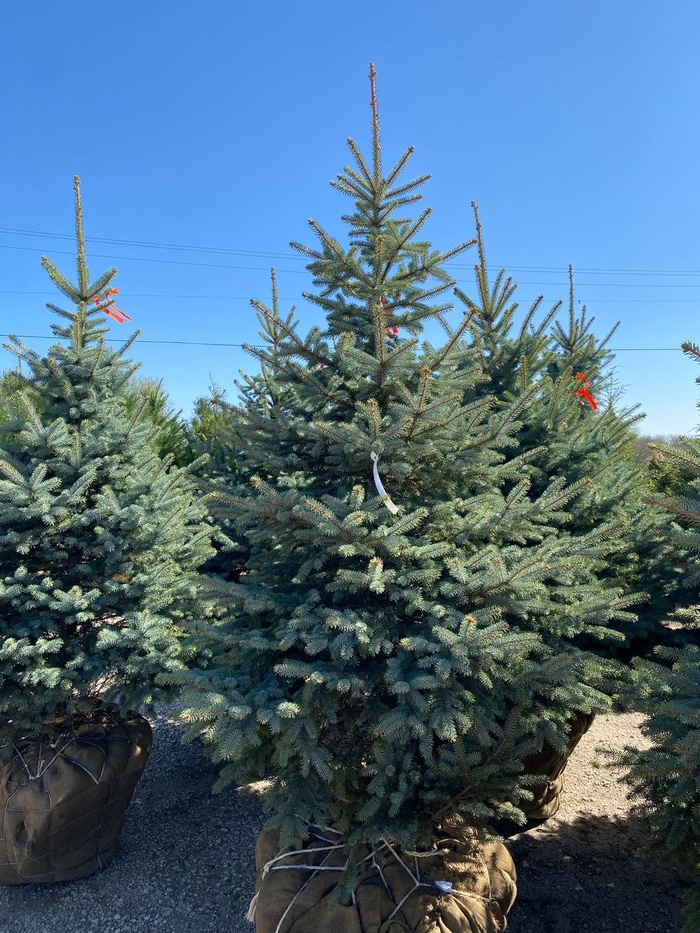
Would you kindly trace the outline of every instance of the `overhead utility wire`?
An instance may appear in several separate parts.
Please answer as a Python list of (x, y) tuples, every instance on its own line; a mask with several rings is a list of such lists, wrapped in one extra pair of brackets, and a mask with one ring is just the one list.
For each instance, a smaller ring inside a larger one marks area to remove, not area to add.
[[(147, 257), (135, 257), (117, 256), (110, 254), (92, 254), (92, 258), (102, 258), (110, 260), (145, 262), (149, 263), (183, 265), (198, 267), (230, 269), (240, 271), (252, 271), (269, 272), (267, 268), (257, 267), (248, 267), (225, 264), (205, 263), (190, 261), (162, 259)], [(687, 288), (696, 289), (700, 288), (700, 284), (674, 283), (657, 284), (649, 283), (618, 283), (586, 282), (584, 287), (637, 288)], [(0, 244), (0, 249), (7, 249), (45, 253), (44, 249), (29, 247), (24, 247)], [(557, 282), (543, 282), (521, 281), (519, 285), (553, 286), (560, 287), (565, 283)], [(306, 274), (306, 269), (277, 269), (278, 272), (294, 274)], [(73, 251), (51, 250), (53, 255), (67, 255), (74, 256)], [(455, 281), (463, 283), (468, 280), (458, 279)]]
[[(142, 339), (139, 337), (137, 342), (152, 344), (172, 344), (192, 346), (242, 347), (247, 346), (263, 348), (263, 345), (232, 343), (206, 342), (167, 340), (156, 340)], [(40, 335), (8, 334), (0, 334), (0, 337), (9, 337), (13, 336), (18, 338), (25, 339), (59, 340), (68, 338), (58, 338), (54, 336)], [(110, 338), (105, 338), (105, 342), (124, 343), (124, 339)]]
[[(226, 255), (284, 259), (306, 262), (306, 258), (293, 253), (247, 250), (219, 247), (207, 247), (99, 237), (85, 237), (86, 241), (143, 248), (194, 252)], [(643, 270), (594, 268), (582, 267), (575, 270), (581, 274), (649, 275), (700, 276), (700, 270)], [(54, 239), (73, 240), (75, 234), (62, 234), (0, 227), (0, 234), (28, 236), (40, 236)], [(542, 266), (511, 265), (506, 267), (514, 271), (557, 272), (566, 273), (562, 267)], [(472, 268), (471, 264), (450, 262), (456, 268)], [(499, 269), (504, 267), (493, 265), (489, 269)], [(113, 257), (117, 258), (135, 258), (133, 257)], [(40, 251), (35, 248), (24, 248)], [(7, 246), (6, 248), (21, 248)], [(102, 256), (98, 258), (110, 258)]]
[[(200, 247), (184, 245), (158, 243), (143, 241), (137, 241), (85, 236), (86, 241), (99, 243), (157, 249), (235, 255), (277, 258), (286, 258), (304, 261), (303, 257), (290, 253), (279, 253), (264, 251), (243, 250), (219, 247)], [(60, 234), (35, 231), (28, 231), (9, 228), (0, 228), (0, 234), (31, 236), (40, 236), (55, 239), (74, 240), (75, 234)]]
[[(179, 260), (158, 259), (149, 257), (133, 257), (117, 256), (110, 254), (91, 254), (91, 258), (102, 258), (110, 260), (132, 261), (193, 266), (212, 268), (221, 268), (252, 271), (270, 271), (259, 267), (250, 267), (234, 266), (227, 264), (221, 264), (194, 262)], [(39, 248), (15, 246), (0, 243), (0, 248), (41, 253), (46, 253), (47, 251)], [(51, 255), (75, 255), (74, 251), (51, 250)], [(306, 269), (297, 269), (295, 270), (277, 270), (286, 273), (305, 273)]]
[[(209, 342), (141, 339), (139, 336), (138, 342), (152, 344), (173, 344), (191, 346), (209, 346), (232, 347), (240, 347), (249, 346), (253, 347), (264, 348), (264, 345), (233, 343)], [(681, 350), (680, 346), (674, 347), (610, 348), (610, 352), (623, 352), (672, 351)], [(46, 335), (0, 334), (0, 337), (7, 337), (14, 336), (23, 339), (35, 339), (50, 340), (65, 339)], [(123, 343), (124, 339), (110, 338), (106, 338), (105, 342)]]
[[(251, 295), (204, 295), (170, 294), (135, 293), (119, 291), (122, 298), (137, 298), (175, 300), (187, 299), (212, 301), (217, 300), (234, 301), (251, 301)], [(651, 304), (686, 303), (693, 304), (699, 302), (700, 298), (674, 299), (602, 299), (594, 298), (595, 304), (609, 303), (640, 304), (644, 303)], [(0, 295), (18, 295), (55, 296), (55, 291), (5, 290), (0, 290)], [(299, 298), (285, 298), (280, 296), (279, 301), (294, 302)], [(521, 299), (518, 303), (522, 305), (533, 299)], [(586, 300), (576, 299), (580, 305)]]

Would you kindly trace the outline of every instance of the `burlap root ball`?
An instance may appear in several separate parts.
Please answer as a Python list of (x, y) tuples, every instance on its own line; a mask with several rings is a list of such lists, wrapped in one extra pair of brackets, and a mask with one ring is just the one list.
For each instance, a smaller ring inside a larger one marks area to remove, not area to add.
[(572, 717), (567, 751), (563, 754), (546, 743), (540, 753), (528, 757), (524, 763), (524, 774), (547, 774), (548, 780), (530, 788), (534, 796), (532, 801), (525, 801), (520, 804), (528, 819), (537, 820), (549, 818), (557, 813), (561, 805), (561, 798), (564, 785), (564, 770), (571, 754), (583, 736), (590, 728), (595, 718), (595, 713), (576, 712)]
[[(280, 853), (277, 832), (263, 831), (256, 845), (257, 891), (248, 916), (255, 922), (256, 933), (408, 933), (501, 933), (506, 927), (506, 915), (514, 903), (516, 892), (516, 870), (508, 850), (500, 843), (477, 845), (465, 832), (462, 837), (440, 840), (440, 849), (448, 852), (417, 858), (404, 855), (405, 866), (394, 858), (383, 870), (383, 880), (376, 868), (371, 868), (361, 877), (354, 903), (349, 906), (328, 904), (340, 873), (336, 871), (314, 871), (314, 866), (342, 866), (345, 860), (344, 848), (327, 851), (329, 840), (337, 841), (341, 836), (328, 830), (316, 830), (297, 855), (287, 855), (273, 862)], [(414, 875), (419, 871), (421, 886), (416, 888), (407, 866)], [(312, 868), (282, 868), (283, 865), (304, 865)], [(452, 885), (451, 894), (443, 889)], [(440, 880), (442, 890), (434, 884)]]
[(74, 880), (91, 874), (105, 867), (114, 855), (128, 805), (147, 762), (152, 745), (152, 731), (147, 719), (132, 712), (124, 720), (101, 713), (95, 720), (75, 727), (75, 735), (56, 736), (49, 742), (17, 741), (13, 758), (0, 768), (0, 812), (2, 819), (0, 838), (0, 884), (41, 883)]

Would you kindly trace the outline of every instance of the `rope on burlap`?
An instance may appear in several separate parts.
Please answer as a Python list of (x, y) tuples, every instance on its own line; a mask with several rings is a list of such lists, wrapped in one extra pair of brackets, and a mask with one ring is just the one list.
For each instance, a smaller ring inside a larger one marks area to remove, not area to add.
[[(39, 754), (36, 773), (32, 773), (19, 748), (13, 743), (13, 748), (25, 769), (29, 780), (39, 780), (49, 769), (58, 758), (62, 757), (73, 765), (88, 774), (95, 784), (99, 784), (104, 770), (104, 761), (101, 773), (96, 777), (91, 771), (80, 763), (71, 758), (67, 758), (63, 753), (75, 740), (71, 736), (62, 746), (50, 760), (41, 759), (41, 749)], [(128, 744), (129, 740), (118, 736), (111, 736), (111, 742), (124, 742)], [(98, 747), (93, 743), (83, 739), (83, 745), (91, 745), (94, 747)]]
[[(58, 758), (62, 757), (73, 765), (84, 771), (91, 777), (95, 784), (99, 784), (104, 772), (104, 762), (100, 775), (96, 777), (80, 763), (63, 755), (63, 753), (78, 737), (73, 723), (72, 733), (66, 733), (66, 740), (50, 761), (42, 758), (43, 740), (39, 740), (39, 752), (37, 758), (37, 766), (36, 773), (32, 774), (31, 770), (17, 745), (13, 742), (13, 749), (23, 765), (29, 780), (37, 780), (41, 778)], [(101, 716), (113, 725), (118, 727), (124, 724), (106, 710), (100, 710)], [(102, 751), (104, 758), (104, 752), (95, 742), (90, 742), (88, 738), (81, 736), (82, 745), (90, 745)], [(128, 738), (116, 736), (111, 736), (109, 741), (130, 743)], [(50, 742), (47, 748), (51, 749), (55, 747)]]
[[(0, 796), (3, 832), (0, 838), (0, 884), (72, 880), (104, 867), (113, 856), (127, 804), (146, 763), (151, 745), (151, 730), (146, 719), (131, 712), (128, 717), (117, 718), (103, 708), (97, 716), (57, 723), (56, 732), (33, 739), (30, 734), (17, 736), (12, 744), (12, 757), (0, 767), (0, 775), (16, 782), (18, 787), (2, 784)], [(67, 779), (68, 795), (63, 794), (59, 803), (55, 800), (56, 780)], [(29, 803), (16, 804), (16, 795), (27, 790)], [(54, 811), (59, 804), (63, 810), (59, 824), (55, 828)], [(117, 759), (126, 758), (116, 770), (112, 753), (118, 750)], [(132, 758), (138, 751), (142, 755), (136, 767)], [(6, 829), (12, 821), (12, 831)]]
[[(421, 881), (418, 858), (434, 858), (439, 855), (449, 855), (450, 849), (441, 848), (426, 852), (405, 852), (404, 854), (413, 858), (415, 865), (415, 875), (387, 840), (382, 838), (380, 847), (371, 846), (372, 852), (361, 861), (371, 861), (371, 867), (376, 869), (388, 896), (395, 906), (387, 921), (392, 920), (401, 910), (404, 903), (420, 888), (437, 889), (444, 894), (475, 898), (487, 904), (493, 901), (490, 878), (488, 878), (489, 896), (485, 897), (469, 891), (447, 890), (443, 883)], [(270, 871), (289, 870), (310, 870), (312, 874), (297, 892), (285, 910), (276, 927), (275, 933), (280, 933), (283, 923), (297, 899), (313, 880), (322, 871), (344, 872), (347, 867), (347, 862), (341, 866), (330, 866), (324, 865), (333, 852), (346, 848), (346, 844), (340, 841), (334, 842), (320, 835), (312, 825), (305, 821), (309, 825), (310, 835), (321, 841), (330, 842), (328, 846), (314, 847), (313, 852), (328, 851), (320, 865), (311, 865), (301, 864), (283, 865), (275, 864), (286, 858), (309, 853), (310, 849), (301, 849), (280, 853), (265, 864), (260, 875), (261, 882)], [(397, 905), (376, 857), (383, 849), (388, 849), (394, 858), (408, 874), (413, 882), (413, 886)], [(246, 918), (249, 922), (254, 923), (257, 904), (260, 891), (258, 891), (251, 900)], [(328, 827), (319, 827), (328, 832), (338, 832)], [(355, 891), (352, 892), (352, 902), (356, 904)]]

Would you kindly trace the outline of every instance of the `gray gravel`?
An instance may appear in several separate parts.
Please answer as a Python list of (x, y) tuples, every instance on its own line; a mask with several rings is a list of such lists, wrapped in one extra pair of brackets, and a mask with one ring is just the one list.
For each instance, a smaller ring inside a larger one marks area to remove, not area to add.
[(254, 890), (254, 845), (264, 820), (258, 800), (227, 789), (215, 796), (211, 792), (218, 770), (205, 756), (201, 742), (183, 745), (170, 708), (162, 706), (153, 722), (154, 744), (149, 762), (132, 801), (115, 859), (104, 871), (78, 881), (39, 885), (0, 886), (0, 933), (156, 933), (253, 933), (254, 927), (245, 918)]
[[(0, 886), (0, 933), (249, 933), (255, 929), (245, 918), (254, 890), (254, 846), (264, 820), (258, 799), (228, 789), (216, 796), (211, 793), (218, 769), (205, 756), (201, 742), (183, 745), (170, 707), (162, 706), (154, 723), (154, 749), (131, 805), (116, 858), (104, 871), (82, 880), (49, 885)], [(506, 840), (518, 868), (518, 897), (508, 920), (508, 933), (617, 933), (673, 933), (681, 929), (680, 898), (686, 882), (675, 872), (664, 870), (642, 857), (646, 836), (608, 765), (599, 764), (597, 747), (621, 748), (623, 744), (643, 744), (637, 713), (600, 716), (569, 761), (562, 811), (546, 823)]]

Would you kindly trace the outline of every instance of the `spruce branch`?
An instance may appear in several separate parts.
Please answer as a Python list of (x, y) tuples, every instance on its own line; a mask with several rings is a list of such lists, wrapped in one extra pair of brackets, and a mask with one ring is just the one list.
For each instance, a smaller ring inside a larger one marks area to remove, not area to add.
[[(320, 261), (324, 260), (326, 258), (324, 254), (303, 245), (295, 241), (290, 241), (290, 247), (301, 253), (314, 259)], [(311, 224), (312, 220), (309, 220), (309, 224)]]
[(570, 264), (568, 268), (569, 284), (569, 330), (572, 335), (577, 331), (577, 323), (575, 319), (575, 294), (574, 289), (573, 266)]
[(480, 219), (478, 206), (475, 201), (471, 201), (471, 206), (474, 214), (476, 231), (476, 241), (478, 249), (479, 259), (479, 269), (486, 271), (486, 260), (482, 228)]
[(461, 323), (456, 329), (448, 331), (449, 339), (435, 359), (431, 361), (431, 367), (433, 372), (439, 371), (442, 365), (449, 357), (454, 350), (459, 348), (460, 342), (463, 336), (470, 328), (475, 311), (471, 311), (464, 316)]
[(89, 282), (89, 273), (86, 261), (85, 242), (83, 228), (83, 216), (82, 203), (80, 189), (80, 178), (75, 175), (74, 180), (75, 206), (75, 226), (77, 246), (77, 260), (78, 286), (80, 297), (80, 302), (75, 303), (83, 303), (88, 300)]
[(46, 257), (42, 257), (40, 262), (57, 288), (73, 302), (78, 305), (84, 300), (80, 291), (74, 287), (53, 263)]
[[(402, 205), (408, 203), (413, 203), (418, 200), (423, 199), (421, 195), (409, 198), (402, 198), (404, 194), (429, 181), (433, 177), (429, 174), (421, 176), (394, 189), (386, 192), (385, 196), (390, 203), (397, 205)], [(402, 170), (409, 156), (413, 151), (412, 146), (399, 161), (396, 167), (397, 173)], [(392, 183), (394, 177), (393, 173), (383, 182), (386, 188)]]
[[(319, 224), (314, 219), (309, 219), (307, 224), (312, 228), (323, 244), (327, 251), (335, 256), (343, 265), (346, 261), (346, 257), (337, 241), (323, 230)], [(321, 258), (326, 259), (325, 255)]]
[(404, 169), (408, 163), (415, 150), (413, 146), (409, 146), (386, 177), (384, 180), (385, 194), (386, 198), (392, 199), (423, 184), (430, 179), (431, 175), (422, 175), (407, 184), (393, 190), (389, 190)]
[(373, 163), (373, 186), (375, 192), (379, 192), (381, 185), (381, 159), (380, 136), (378, 107), (376, 95), (376, 72), (373, 63), (370, 63), (369, 79), (370, 81), (370, 104), (372, 112), (372, 141)]
[(695, 343), (688, 341), (683, 341), (681, 345), (682, 352), (687, 355), (696, 360), (696, 362), (700, 362), (700, 349)]
[[(329, 356), (323, 355), (309, 346), (309, 340), (303, 341), (298, 336), (291, 316), (284, 322), (274, 310), (270, 311), (265, 305), (255, 299), (251, 299), (250, 303), (269, 324), (271, 328), (274, 328), (277, 336), (280, 332), (294, 344), (295, 352), (309, 362), (319, 365), (332, 365), (333, 361)], [(248, 344), (243, 344), (243, 349), (250, 354), (275, 366), (281, 365), (281, 361), (259, 349)], [(276, 347), (277, 354), (281, 354), (284, 349), (282, 343), (278, 340)]]
[[(337, 190), (355, 199), (360, 203), (364, 201), (367, 197), (368, 193), (360, 187), (359, 178), (350, 168), (346, 166), (345, 171), (348, 177), (338, 174), (336, 180), (331, 180), (330, 185)], [(357, 177), (357, 184), (355, 180)]]
[[(374, 182), (363, 156), (356, 144), (349, 136), (347, 139), (347, 143), (353, 154), (362, 173), (366, 180), (369, 191), (373, 192), (374, 188)], [(344, 171), (349, 172), (349, 170), (347, 166)]]
[(116, 268), (110, 268), (101, 276), (88, 288), (86, 300), (92, 300), (103, 293), (114, 277), (117, 273)]

